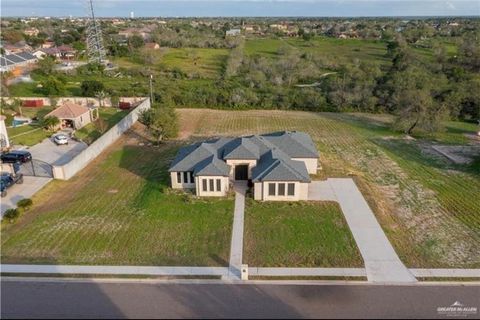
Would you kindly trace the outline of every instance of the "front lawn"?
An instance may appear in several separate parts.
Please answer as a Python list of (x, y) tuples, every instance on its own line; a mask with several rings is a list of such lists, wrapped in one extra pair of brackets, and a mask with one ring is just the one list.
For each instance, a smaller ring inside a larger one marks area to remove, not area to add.
[[(171, 265), (226, 266), (228, 262), (233, 214), (233, 198), (211, 199), (197, 199), (191, 196), (171, 191), (168, 187), (168, 165), (177, 150), (177, 146), (165, 145), (158, 147), (140, 147), (137, 142), (132, 143), (132, 136), (120, 140), (80, 173), (69, 181), (53, 181), (33, 198), (34, 207), (12, 225), (2, 224), (1, 257), (3, 263), (101, 264), (108, 265)], [(131, 144), (125, 145), (127, 139)]]
[(338, 205), (332, 202), (273, 202), (263, 203), (249, 199), (246, 205), (245, 222), (244, 253), (244, 262), (251, 266), (260, 267), (363, 267), (363, 262), (347, 224)]

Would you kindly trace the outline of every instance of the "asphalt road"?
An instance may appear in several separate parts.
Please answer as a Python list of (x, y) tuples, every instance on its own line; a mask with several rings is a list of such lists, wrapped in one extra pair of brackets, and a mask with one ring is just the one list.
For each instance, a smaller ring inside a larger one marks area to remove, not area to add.
[[(465, 307), (475, 307), (480, 310), (480, 286), (392, 286), (370, 285), (319, 285), (251, 284), (193, 283), (163, 282), (158, 283), (122, 282), (82, 282), (60, 281), (56, 282), (34, 281), (23, 281), (3, 279), (1, 283), (1, 318), (255, 318), (415, 318), (453, 317), (439, 315), (437, 307), (448, 307), (457, 301)], [(480, 318), (478, 313), (465, 318)]]

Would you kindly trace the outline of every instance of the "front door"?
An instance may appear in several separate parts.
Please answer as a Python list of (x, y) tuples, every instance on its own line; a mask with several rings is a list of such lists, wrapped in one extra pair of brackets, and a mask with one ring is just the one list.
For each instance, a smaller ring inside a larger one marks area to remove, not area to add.
[(235, 180), (248, 180), (248, 165), (236, 165), (235, 168)]

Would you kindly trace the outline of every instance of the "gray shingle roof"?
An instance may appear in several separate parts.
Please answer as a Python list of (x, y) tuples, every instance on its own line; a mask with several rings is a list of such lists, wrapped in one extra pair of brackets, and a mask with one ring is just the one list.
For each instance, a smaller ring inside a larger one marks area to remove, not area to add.
[(260, 157), (259, 151), (259, 147), (248, 138), (244, 137), (234, 139), (225, 145), (223, 155), (223, 159), (240, 159), (244, 160), (249, 159), (253, 159), (258, 160)]
[(312, 140), (308, 134), (302, 132), (294, 131), (285, 131), (283, 132), (278, 132), (262, 135), (268, 141), (275, 145), (291, 157), (294, 158), (318, 158), (318, 152)]
[(310, 178), (304, 162), (291, 160), (283, 151), (277, 149), (273, 149), (262, 156), (256, 167), (253, 168), (252, 173), (252, 182), (263, 181), (293, 181), (310, 182)]
[(169, 170), (170, 172), (187, 171), (193, 172), (195, 176), (214, 175), (229, 176), (230, 166), (226, 164), (225, 160), (230, 159), (246, 160), (253, 159), (257, 160), (257, 164), (252, 171), (252, 181), (296, 181), (309, 182), (310, 178), (304, 162), (292, 160), (292, 158), (318, 158), (318, 152), (310, 136), (302, 132), (278, 132), (269, 134), (248, 136), (239, 138), (220, 138), (194, 144), (180, 149)]

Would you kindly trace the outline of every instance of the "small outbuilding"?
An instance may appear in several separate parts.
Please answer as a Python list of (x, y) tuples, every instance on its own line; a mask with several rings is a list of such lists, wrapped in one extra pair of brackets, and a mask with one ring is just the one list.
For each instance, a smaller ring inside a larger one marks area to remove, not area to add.
[(60, 121), (60, 128), (64, 129), (65, 128), (79, 129), (90, 123), (98, 118), (98, 108), (91, 108), (70, 102), (65, 102), (64, 104), (46, 115), (45, 117), (53, 116), (57, 117)]

